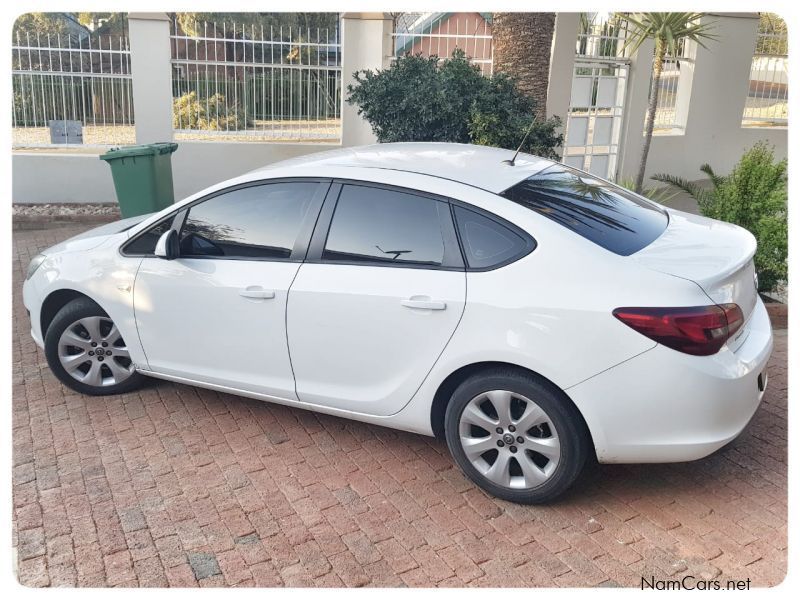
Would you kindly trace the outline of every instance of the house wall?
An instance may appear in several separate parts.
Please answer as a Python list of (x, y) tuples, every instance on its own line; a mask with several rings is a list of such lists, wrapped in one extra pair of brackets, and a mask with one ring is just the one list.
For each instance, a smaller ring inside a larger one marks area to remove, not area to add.
[(435, 55), (448, 58), (457, 47), (463, 49), (469, 57), (476, 59), (489, 59), (493, 56), (490, 40), (484, 39), (469, 40), (468, 35), (491, 35), (492, 31), (491, 25), (477, 12), (456, 12), (443, 19), (429, 31), (427, 28), (418, 33), (424, 34), (439, 35), (458, 35), (458, 38), (441, 37), (433, 38), (425, 37), (414, 43), (408, 51), (412, 54), (421, 54), (425, 56)]

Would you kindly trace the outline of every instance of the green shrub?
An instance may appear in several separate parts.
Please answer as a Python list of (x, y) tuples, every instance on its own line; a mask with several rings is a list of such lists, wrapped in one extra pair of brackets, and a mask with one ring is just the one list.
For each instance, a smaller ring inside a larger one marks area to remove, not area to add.
[(710, 179), (712, 187), (707, 189), (677, 177), (662, 174), (654, 175), (652, 179), (676, 186), (693, 196), (698, 202), (702, 214), (712, 218), (737, 224), (749, 230), (757, 239), (758, 247), (755, 257), (755, 265), (759, 275), (760, 291), (771, 291), (779, 282), (787, 280), (788, 229), (787, 214), (788, 188), (787, 160), (775, 161), (774, 150), (764, 142), (760, 142), (745, 153), (729, 175), (719, 177), (707, 163), (700, 168)]
[[(424, 141), (471, 143), (513, 149), (519, 145), (532, 122), (535, 112), (534, 101), (518, 91), (512, 78), (502, 74), (484, 77), (477, 66), (470, 63), (462, 50), (457, 49), (449, 59), (441, 60), (435, 56), (408, 55), (398, 58), (389, 68), (379, 71), (365, 70), (354, 74), (356, 83), (347, 87), (347, 103), (358, 106), (360, 113), (370, 124), (379, 142)], [(562, 144), (564, 137), (556, 132), (562, 122), (557, 118), (544, 119), (538, 116), (522, 150), (557, 160), (556, 148)]]
[(203, 100), (198, 100), (196, 91), (191, 91), (173, 100), (173, 127), (177, 129), (212, 130), (239, 130), (244, 129), (252, 123), (246, 117), (245, 112), (238, 106), (230, 107), (226, 110), (225, 96), (218, 93)]

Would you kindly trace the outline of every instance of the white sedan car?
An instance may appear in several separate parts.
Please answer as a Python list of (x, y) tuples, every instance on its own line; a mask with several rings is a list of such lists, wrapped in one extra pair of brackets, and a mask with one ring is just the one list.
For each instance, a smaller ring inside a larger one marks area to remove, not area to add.
[(133, 391), (150, 376), (444, 438), (456, 462), (473, 481), (496, 496), (523, 503), (550, 501), (570, 487), (590, 455), (605, 463), (686, 461), (705, 457), (736, 437), (755, 414), (767, 382), (766, 365), (772, 349), (772, 328), (755, 284), (753, 235), (739, 227), (665, 208), (588, 173), (533, 156), (479, 146), (419, 143), (379, 145), (314, 154), (272, 165), (211, 187), (156, 214), (106, 225), (50, 248), (31, 261), (23, 291), (35, 341), (44, 348), (50, 368), (66, 386), (86, 394), (112, 394)]

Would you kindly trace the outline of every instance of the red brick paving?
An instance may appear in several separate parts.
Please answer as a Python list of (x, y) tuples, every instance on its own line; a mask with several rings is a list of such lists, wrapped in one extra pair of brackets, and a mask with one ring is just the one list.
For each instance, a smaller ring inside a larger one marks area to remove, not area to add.
[(81, 230), (78, 225), (40, 231), (14, 232), (13, 449), (14, 542), (20, 583), (31, 586), (640, 586), (642, 576), (750, 579), (755, 586), (772, 586), (783, 580), (787, 563), (787, 331), (777, 331), (766, 400), (742, 436), (722, 451), (698, 462), (670, 465), (591, 467), (566, 499), (547, 507), (525, 507), (490, 498), (468, 481), (453, 464), (443, 441), (181, 385), (158, 382), (137, 393), (102, 398), (81, 396), (59, 385), (28, 333), (29, 324), (21, 300), (21, 277), (32, 254)]

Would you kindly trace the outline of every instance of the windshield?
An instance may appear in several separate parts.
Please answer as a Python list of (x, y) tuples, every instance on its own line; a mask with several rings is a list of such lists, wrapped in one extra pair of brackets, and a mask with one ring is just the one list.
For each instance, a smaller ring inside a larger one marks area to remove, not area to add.
[(587, 239), (616, 254), (625, 256), (635, 253), (648, 245), (662, 234), (668, 223), (668, 217), (665, 211), (657, 205), (623, 188), (598, 179), (591, 175), (560, 164), (555, 164), (506, 190), (501, 195), (554, 221)]

